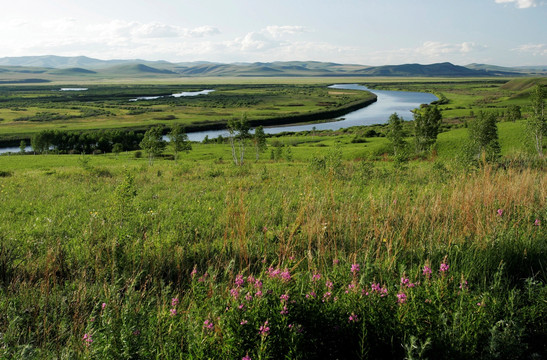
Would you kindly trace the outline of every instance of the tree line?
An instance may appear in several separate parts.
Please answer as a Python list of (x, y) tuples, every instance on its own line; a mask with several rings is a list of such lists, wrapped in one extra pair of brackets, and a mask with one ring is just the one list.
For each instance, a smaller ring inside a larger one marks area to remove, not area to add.
[[(495, 162), (501, 156), (501, 148), (498, 135), (497, 124), (501, 119), (515, 121), (521, 118), (520, 106), (510, 105), (503, 114), (491, 112), (480, 112), (467, 124), (468, 130), (468, 140), (465, 146), (464, 157), (469, 161), (478, 161), (482, 159), (488, 162)], [(413, 111), (414, 124), (413, 131), (415, 153), (419, 154), (429, 150), (434, 146), (441, 128), (442, 120), (442, 114), (436, 105), (423, 105)], [(545, 105), (546, 91), (541, 85), (537, 85), (530, 94), (531, 115), (526, 120), (527, 133), (533, 141), (534, 147), (539, 157), (544, 158), (544, 139), (547, 135), (547, 118), (545, 114)], [(394, 112), (388, 120), (387, 136), (396, 158), (406, 158), (411, 147), (407, 140), (407, 135), (403, 128), (404, 119)]]
[(140, 148), (139, 145), (143, 138), (143, 134), (132, 131), (112, 130), (108, 130), (97, 132), (86, 132), (80, 133), (71, 131), (53, 130), (43, 130), (33, 135), (31, 139), (30, 144), (34, 152), (39, 154), (51, 151), (63, 154), (75, 153), (82, 154), (117, 152), (136, 150)]

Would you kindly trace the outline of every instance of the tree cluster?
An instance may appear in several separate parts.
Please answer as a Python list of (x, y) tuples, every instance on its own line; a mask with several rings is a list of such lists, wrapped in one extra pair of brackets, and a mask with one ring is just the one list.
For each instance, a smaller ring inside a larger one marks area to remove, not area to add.
[(545, 112), (545, 100), (547, 91), (538, 83), (532, 92), (530, 98), (532, 110), (532, 115), (527, 120), (527, 127), (534, 141), (535, 148), (540, 158), (544, 158), (543, 147), (544, 137), (547, 136), (547, 118)]
[(59, 153), (93, 153), (99, 151), (103, 153), (113, 152), (113, 150), (122, 151), (127, 151), (134, 150), (139, 148), (139, 144), (142, 139), (143, 135), (130, 131), (113, 130), (109, 131), (91, 132), (86, 132), (82, 133), (57, 130), (44, 130), (33, 135), (31, 139), (31, 146), (35, 153), (45, 153), (52, 149)]

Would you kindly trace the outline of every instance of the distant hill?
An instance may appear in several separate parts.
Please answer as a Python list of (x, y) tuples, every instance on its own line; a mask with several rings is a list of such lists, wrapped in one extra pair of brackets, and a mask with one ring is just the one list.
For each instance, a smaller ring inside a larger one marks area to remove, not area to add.
[(448, 62), (424, 65), (420, 64), (412, 64), (373, 66), (312, 61), (285, 61), (223, 64), (210, 62), (190, 62), (172, 63), (165, 61), (125, 60), (100, 60), (83, 56), (75, 57), (47, 56), (8, 57), (0, 58), (0, 82), (5, 83), (12, 83), (44, 81), (59, 81), (83, 79), (110, 79), (168, 77), (279, 77), (373, 77), (460, 77), (527, 76), (547, 75), (547, 67), (514, 67), (510, 68), (484, 64), (472, 64), (465, 66), (454, 65)]
[(160, 69), (142, 64), (138, 63), (139, 64), (124, 64), (118, 65), (104, 69), (100, 72), (103, 74), (122, 75), (147, 75), (154, 74), (158, 75), (160, 74), (177, 75), (177, 73), (170, 70), (164, 69)]
[(543, 86), (547, 86), (547, 78), (539, 78), (520, 78), (512, 80), (508, 82), (501, 86), (502, 89), (514, 91), (524, 91), (529, 89), (539, 84)]
[(466, 77), (491, 76), (485, 70), (475, 70), (445, 62), (446, 63), (440, 63), (427, 65), (415, 64), (394, 65), (380, 66), (362, 70), (357, 73), (370, 76), (400, 76), (404, 77), (409, 76), (415, 76), (434, 77), (438, 76), (449, 77)]
[(60, 69), (55, 69), (50, 71), (51, 74), (62, 75), (70, 75), (68, 76), (75, 75), (73, 76), (91, 74), (96, 74), (96, 71), (93, 71), (82, 68), (76, 68), (78, 67), (74, 68)]
[(504, 67), (492, 65), (484, 64), (477, 64), (473, 63), (473, 64), (466, 65), (467, 68), (475, 70), (482, 70), (494, 75), (499, 75), (503, 76), (506, 75), (547, 75), (547, 66), (541, 66), (519, 67)]

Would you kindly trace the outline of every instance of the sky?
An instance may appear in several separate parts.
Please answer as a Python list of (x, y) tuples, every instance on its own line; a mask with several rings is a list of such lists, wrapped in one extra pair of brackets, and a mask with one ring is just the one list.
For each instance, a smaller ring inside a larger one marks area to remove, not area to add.
[(324, 61), (349, 64), (378, 65), (413, 63), (428, 64), (447, 61), (460, 65), (482, 63), (506, 66), (547, 65), (547, 0), (277, 0), (273, 1), (251, 0), (154, 0), (149, 2), (133, 0), (5, 0), (0, 13), (0, 57), (47, 55), (72, 56), (87, 56), (100, 59), (138, 59), (177, 62), (207, 61), (218, 62)]

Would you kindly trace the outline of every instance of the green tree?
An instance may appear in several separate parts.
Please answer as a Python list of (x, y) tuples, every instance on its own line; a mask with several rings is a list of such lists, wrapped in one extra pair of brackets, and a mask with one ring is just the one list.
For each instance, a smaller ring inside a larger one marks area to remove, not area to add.
[(182, 151), (188, 151), (192, 150), (192, 146), (190, 142), (183, 126), (179, 125), (175, 125), (169, 134), (170, 141), (173, 147), (174, 152), (175, 156), (175, 161), (179, 160), (178, 159), (178, 153)]
[(51, 132), (46, 130), (42, 131), (40, 131), (40, 132), (33, 135), (31, 139), (31, 146), (33, 149), (34, 153), (40, 153), (47, 152), (48, 149), (51, 144)]
[[(248, 123), (246, 114), (244, 113), (240, 119), (233, 118), (228, 121), (229, 140), (231, 145), (233, 160), (235, 165), (243, 165), (244, 160), (245, 146), (246, 141), (249, 137), (249, 130), (250, 128)], [(236, 151), (236, 143), (238, 148)]]
[(21, 140), (19, 147), (20, 149), (20, 153), (23, 154), (26, 152), (26, 147), (27, 145), (25, 140)]
[(538, 84), (531, 93), (530, 98), (532, 110), (532, 115), (527, 120), (527, 128), (533, 139), (536, 150), (542, 159), (544, 155), (543, 150), (543, 139), (547, 134), (547, 119), (545, 115), (545, 102), (546, 92), (541, 85)]
[(258, 161), (260, 152), (266, 151), (265, 150), (267, 146), (266, 141), (266, 135), (264, 131), (262, 126), (258, 126), (255, 130), (255, 132), (252, 138), (252, 141), (255, 148), (256, 154), (256, 161)]
[(509, 105), (506, 111), (506, 117), (507, 121), (511, 121), (514, 122), (522, 118), (520, 106), (516, 105)]
[(470, 121), (468, 126), (470, 147), (469, 148), (470, 154), (474, 159), (479, 160), (484, 157), (487, 162), (493, 162), (499, 158), (501, 151), (497, 128), (497, 119), (495, 113), (485, 113), (481, 111), (476, 119)]
[(151, 127), (145, 134), (140, 144), (140, 148), (144, 150), (148, 154), (149, 158), (149, 164), (152, 165), (154, 158), (159, 155), (162, 154), (166, 146), (166, 141), (162, 137), (162, 126)]
[(405, 135), (403, 129), (403, 123), (404, 121), (402, 117), (399, 117), (397, 113), (393, 113), (390, 117), (388, 121), (388, 130), (386, 135), (388, 139), (391, 143), (394, 151), (394, 155), (397, 156), (399, 152), (403, 149), (406, 144), (404, 139)]
[(123, 145), (120, 143), (116, 143), (112, 146), (112, 150), (116, 155), (117, 158), (120, 152), (121, 153), (123, 150)]
[(428, 150), (435, 144), (442, 122), (442, 116), (437, 106), (423, 105), (420, 108), (413, 111), (416, 149), (418, 152)]

